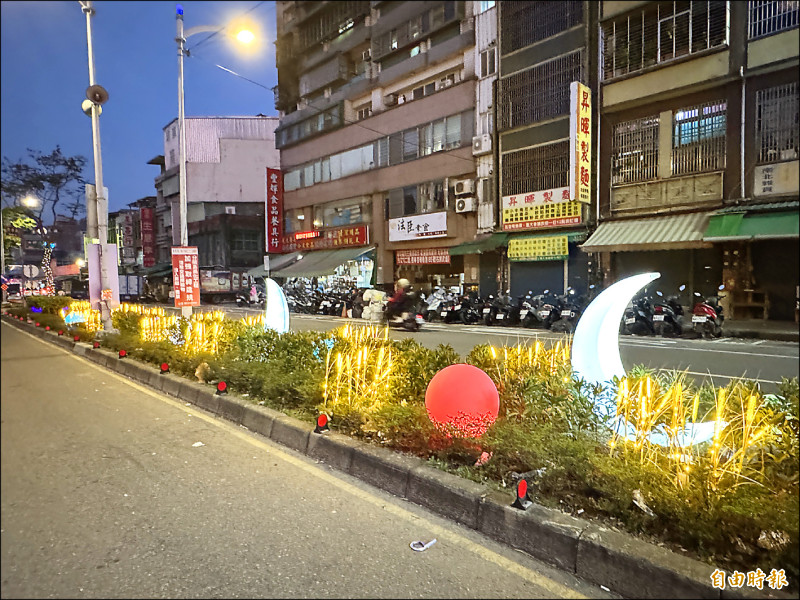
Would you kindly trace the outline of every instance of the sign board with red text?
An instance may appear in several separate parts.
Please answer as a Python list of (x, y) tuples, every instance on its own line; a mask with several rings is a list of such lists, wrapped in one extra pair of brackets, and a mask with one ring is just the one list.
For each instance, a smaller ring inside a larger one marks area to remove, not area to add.
[(174, 301), (176, 307), (195, 306), (200, 306), (200, 286), (198, 252), (198, 247), (178, 246), (180, 247), (172, 247), (172, 258)]
[(344, 227), (295, 233), (283, 236), (283, 248), (285, 252), (327, 249), (362, 246), (369, 244), (369, 230), (367, 225), (353, 225)]
[(142, 267), (150, 267), (154, 266), (156, 262), (155, 255), (155, 239), (154, 216), (154, 208), (142, 207), (140, 210), (143, 259)]
[(570, 196), (571, 200), (587, 203), (591, 202), (590, 193), (591, 181), (591, 137), (592, 121), (591, 90), (585, 84), (575, 81), (570, 84)]
[(401, 265), (441, 264), (451, 264), (451, 259), (448, 248), (430, 248), (426, 249), (395, 250), (396, 264)]
[(283, 180), (282, 173), (279, 169), (267, 168), (265, 224), (267, 253), (280, 253), (284, 251), (282, 246), (283, 220)]

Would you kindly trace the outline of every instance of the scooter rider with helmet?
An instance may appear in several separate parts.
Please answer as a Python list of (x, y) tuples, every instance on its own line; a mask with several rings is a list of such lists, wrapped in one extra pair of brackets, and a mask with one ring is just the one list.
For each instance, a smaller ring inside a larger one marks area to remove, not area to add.
[(404, 278), (400, 278), (395, 285), (395, 292), (388, 302), (386, 308), (386, 315), (387, 319), (397, 316), (401, 316), (404, 310), (409, 297), (408, 290), (410, 287), (410, 282)]

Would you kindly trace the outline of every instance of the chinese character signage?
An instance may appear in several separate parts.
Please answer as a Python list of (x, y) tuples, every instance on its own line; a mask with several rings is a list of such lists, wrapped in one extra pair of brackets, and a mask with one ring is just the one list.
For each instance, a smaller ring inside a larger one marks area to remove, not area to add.
[(142, 207), (140, 210), (141, 228), (143, 256), (142, 267), (151, 267), (155, 265), (155, 238), (153, 208)]
[(395, 253), (397, 265), (443, 264), (451, 264), (451, 259), (448, 248), (431, 248), (427, 249), (397, 250)]
[(508, 254), (509, 260), (514, 261), (534, 261), (557, 260), (568, 258), (569, 253), (568, 246), (568, 235), (559, 235), (555, 236), (527, 236), (509, 239)]
[(363, 246), (369, 244), (369, 231), (367, 225), (353, 225), (333, 229), (299, 232), (282, 236), (282, 247), (284, 252), (327, 249), (333, 249), (349, 247)]
[(267, 253), (280, 253), (284, 251), (282, 247), (283, 213), (283, 180), (282, 173), (279, 169), (267, 168), (266, 203), (265, 218)]
[(570, 84), (570, 195), (572, 200), (586, 203), (590, 203), (591, 143), (592, 112), (591, 103), (591, 93), (590, 88), (576, 81)]
[(793, 161), (759, 166), (754, 168), (754, 179), (753, 192), (756, 197), (783, 194), (797, 194), (800, 187), (798, 183), (798, 160)]
[(507, 209), (520, 208), (525, 206), (550, 204), (571, 201), (569, 187), (558, 188), (508, 196), (504, 196), (502, 199), (503, 210)]
[(197, 247), (179, 246), (181, 247), (172, 247), (172, 260), (174, 301), (176, 307), (193, 306), (200, 306), (200, 285)]
[(510, 231), (530, 229), (560, 227), (568, 227), (581, 224), (582, 203), (575, 201), (547, 204), (533, 204), (503, 208), (503, 231)]
[(391, 219), (389, 221), (389, 241), (405, 241), (426, 238), (447, 237), (447, 213), (443, 211), (434, 213)]
[(135, 264), (136, 258), (134, 235), (133, 213), (129, 212), (125, 212), (121, 217), (121, 230), (122, 234), (120, 247), (121, 245), (122, 264)]

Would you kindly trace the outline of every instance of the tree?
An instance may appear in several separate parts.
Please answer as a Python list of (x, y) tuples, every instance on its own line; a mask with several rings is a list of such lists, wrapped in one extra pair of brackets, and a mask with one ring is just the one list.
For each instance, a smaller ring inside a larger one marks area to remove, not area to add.
[(14, 206), (17, 200), (29, 194), (36, 196), (40, 202), (38, 207), (30, 211), (31, 216), (36, 220), (39, 230), (43, 230), (43, 216), (48, 210), (54, 224), (60, 210), (66, 210), (69, 216), (76, 217), (85, 209), (82, 200), (86, 181), (82, 173), (87, 160), (84, 156), (65, 156), (59, 145), (48, 155), (29, 148), (27, 159), (13, 162), (7, 157), (3, 156), (0, 183), (3, 203), (8, 206)]
[(21, 231), (30, 231), (35, 229), (37, 224), (35, 220), (29, 216), (23, 208), (18, 206), (14, 207), (6, 207), (2, 208), (2, 220), (4, 231), (3, 242), (6, 264), (10, 264), (11, 260), (11, 249), (21, 246), (21, 238), (16, 234)]

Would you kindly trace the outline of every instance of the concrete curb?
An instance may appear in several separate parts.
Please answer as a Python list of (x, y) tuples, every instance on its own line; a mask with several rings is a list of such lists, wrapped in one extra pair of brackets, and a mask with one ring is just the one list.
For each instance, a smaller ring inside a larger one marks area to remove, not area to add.
[[(719, 590), (711, 586), (713, 567), (635, 538), (536, 504), (524, 512), (511, 507), (512, 496), (490, 490), (482, 485), (430, 467), (420, 459), (361, 442), (335, 432), (314, 434), (312, 425), (233, 395), (216, 395), (210, 387), (170, 374), (160, 375), (158, 366), (120, 358), (110, 352), (70, 341), (71, 349), (55, 336), (36, 334), (141, 383), (195, 405), (370, 484), (478, 531), (497, 541), (523, 551), (538, 559), (627, 597), (642, 598), (791, 598), (787, 593), (770, 590)], [(11, 325), (30, 332), (31, 328), (19, 321), (6, 319)]]

